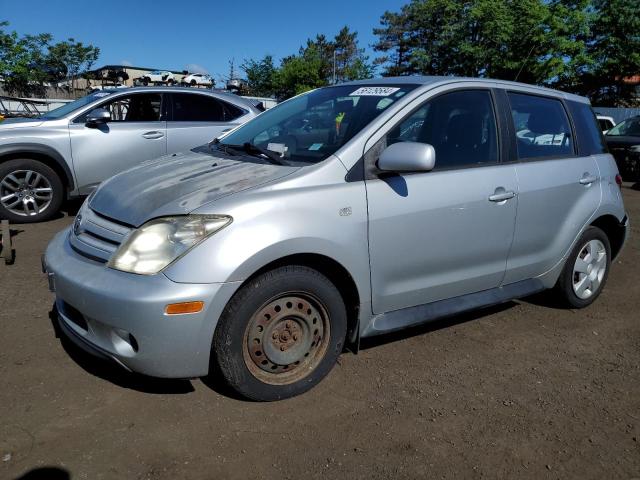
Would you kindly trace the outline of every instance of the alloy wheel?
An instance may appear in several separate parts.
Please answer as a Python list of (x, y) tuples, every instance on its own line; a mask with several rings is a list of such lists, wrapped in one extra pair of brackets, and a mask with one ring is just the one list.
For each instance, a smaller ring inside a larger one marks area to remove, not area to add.
[(43, 175), (37, 172), (30, 170), (16, 170), (6, 175), (0, 182), (0, 202), (4, 208), (15, 215), (28, 217), (40, 214), (46, 210), (51, 204), (53, 197), (53, 189), (49, 180)]

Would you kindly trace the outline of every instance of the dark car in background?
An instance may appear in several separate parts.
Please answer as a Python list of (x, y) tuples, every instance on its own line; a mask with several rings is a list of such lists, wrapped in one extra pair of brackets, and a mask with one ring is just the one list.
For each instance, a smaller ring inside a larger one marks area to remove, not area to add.
[(607, 132), (605, 138), (610, 152), (614, 157), (623, 180), (633, 182), (640, 182), (640, 116), (636, 116), (627, 119), (616, 125)]

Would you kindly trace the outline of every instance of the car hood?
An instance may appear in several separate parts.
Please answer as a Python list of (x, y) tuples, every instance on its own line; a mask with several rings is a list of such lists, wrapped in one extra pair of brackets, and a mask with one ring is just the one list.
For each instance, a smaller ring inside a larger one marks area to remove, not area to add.
[(163, 216), (188, 214), (194, 210), (218, 199), (283, 177), (296, 171), (299, 167), (272, 165), (257, 158), (216, 156), (199, 150), (162, 157), (116, 175), (102, 184), (90, 200), (89, 206), (96, 212), (117, 221), (137, 227), (151, 219)]
[(39, 118), (28, 118), (16, 117), (14, 118), (6, 118), (4, 121), (0, 122), (0, 132), (6, 130), (22, 128), (30, 128), (39, 126), (43, 123), (43, 119)]

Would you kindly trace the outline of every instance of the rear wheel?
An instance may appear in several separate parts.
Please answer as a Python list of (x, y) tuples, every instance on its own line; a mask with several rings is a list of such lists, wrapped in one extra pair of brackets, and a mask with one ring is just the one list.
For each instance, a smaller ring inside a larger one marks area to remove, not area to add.
[(314, 270), (301, 266), (289, 266), (272, 270), (253, 279), (236, 294), (226, 307), (214, 335), (212, 355), (222, 376), (235, 391), (248, 398), (261, 401), (270, 401), (292, 397), (308, 390), (318, 383), (333, 367), (343, 348), (346, 331), (346, 310), (339, 291), (326, 277)]
[(583, 308), (593, 303), (600, 294), (607, 280), (611, 261), (611, 247), (607, 236), (601, 229), (591, 226), (585, 230), (568, 258), (556, 285), (556, 289), (565, 303), (571, 308)]
[(64, 191), (62, 183), (56, 172), (46, 165), (38, 161), (29, 159), (17, 159), (0, 164), (0, 217), (15, 223), (32, 223), (47, 220), (58, 211), (63, 201)]

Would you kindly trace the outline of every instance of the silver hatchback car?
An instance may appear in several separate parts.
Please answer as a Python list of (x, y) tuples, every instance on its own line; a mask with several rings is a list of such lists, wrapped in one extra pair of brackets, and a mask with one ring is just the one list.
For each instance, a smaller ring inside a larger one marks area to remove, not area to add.
[(355, 82), (319, 89), (284, 102), (205, 147), (124, 172), (105, 182), (83, 205), (72, 227), (58, 234), (49, 245), (42, 263), (56, 294), (59, 329), (84, 350), (114, 360), (126, 369), (160, 377), (195, 377), (207, 375), (214, 367), (238, 393), (255, 400), (276, 400), (300, 394), (318, 383), (331, 369), (344, 348), (356, 350), (360, 338), (386, 333), (470, 309), (496, 304), (552, 288), (573, 308), (587, 307), (602, 291), (612, 262), (624, 244), (628, 228), (616, 164), (606, 150), (596, 119), (586, 99), (552, 90), (502, 81), (432, 77), (402, 77)]
[(117, 173), (148, 160), (192, 148), (207, 143), (217, 136), (256, 116), (260, 111), (246, 99), (230, 94), (185, 88), (156, 88), (145, 88), (101, 90), (33, 119), (10, 119), (0, 123), (0, 217), (18, 223), (35, 222), (45, 220), (57, 212), (64, 198), (89, 194), (101, 182)]

